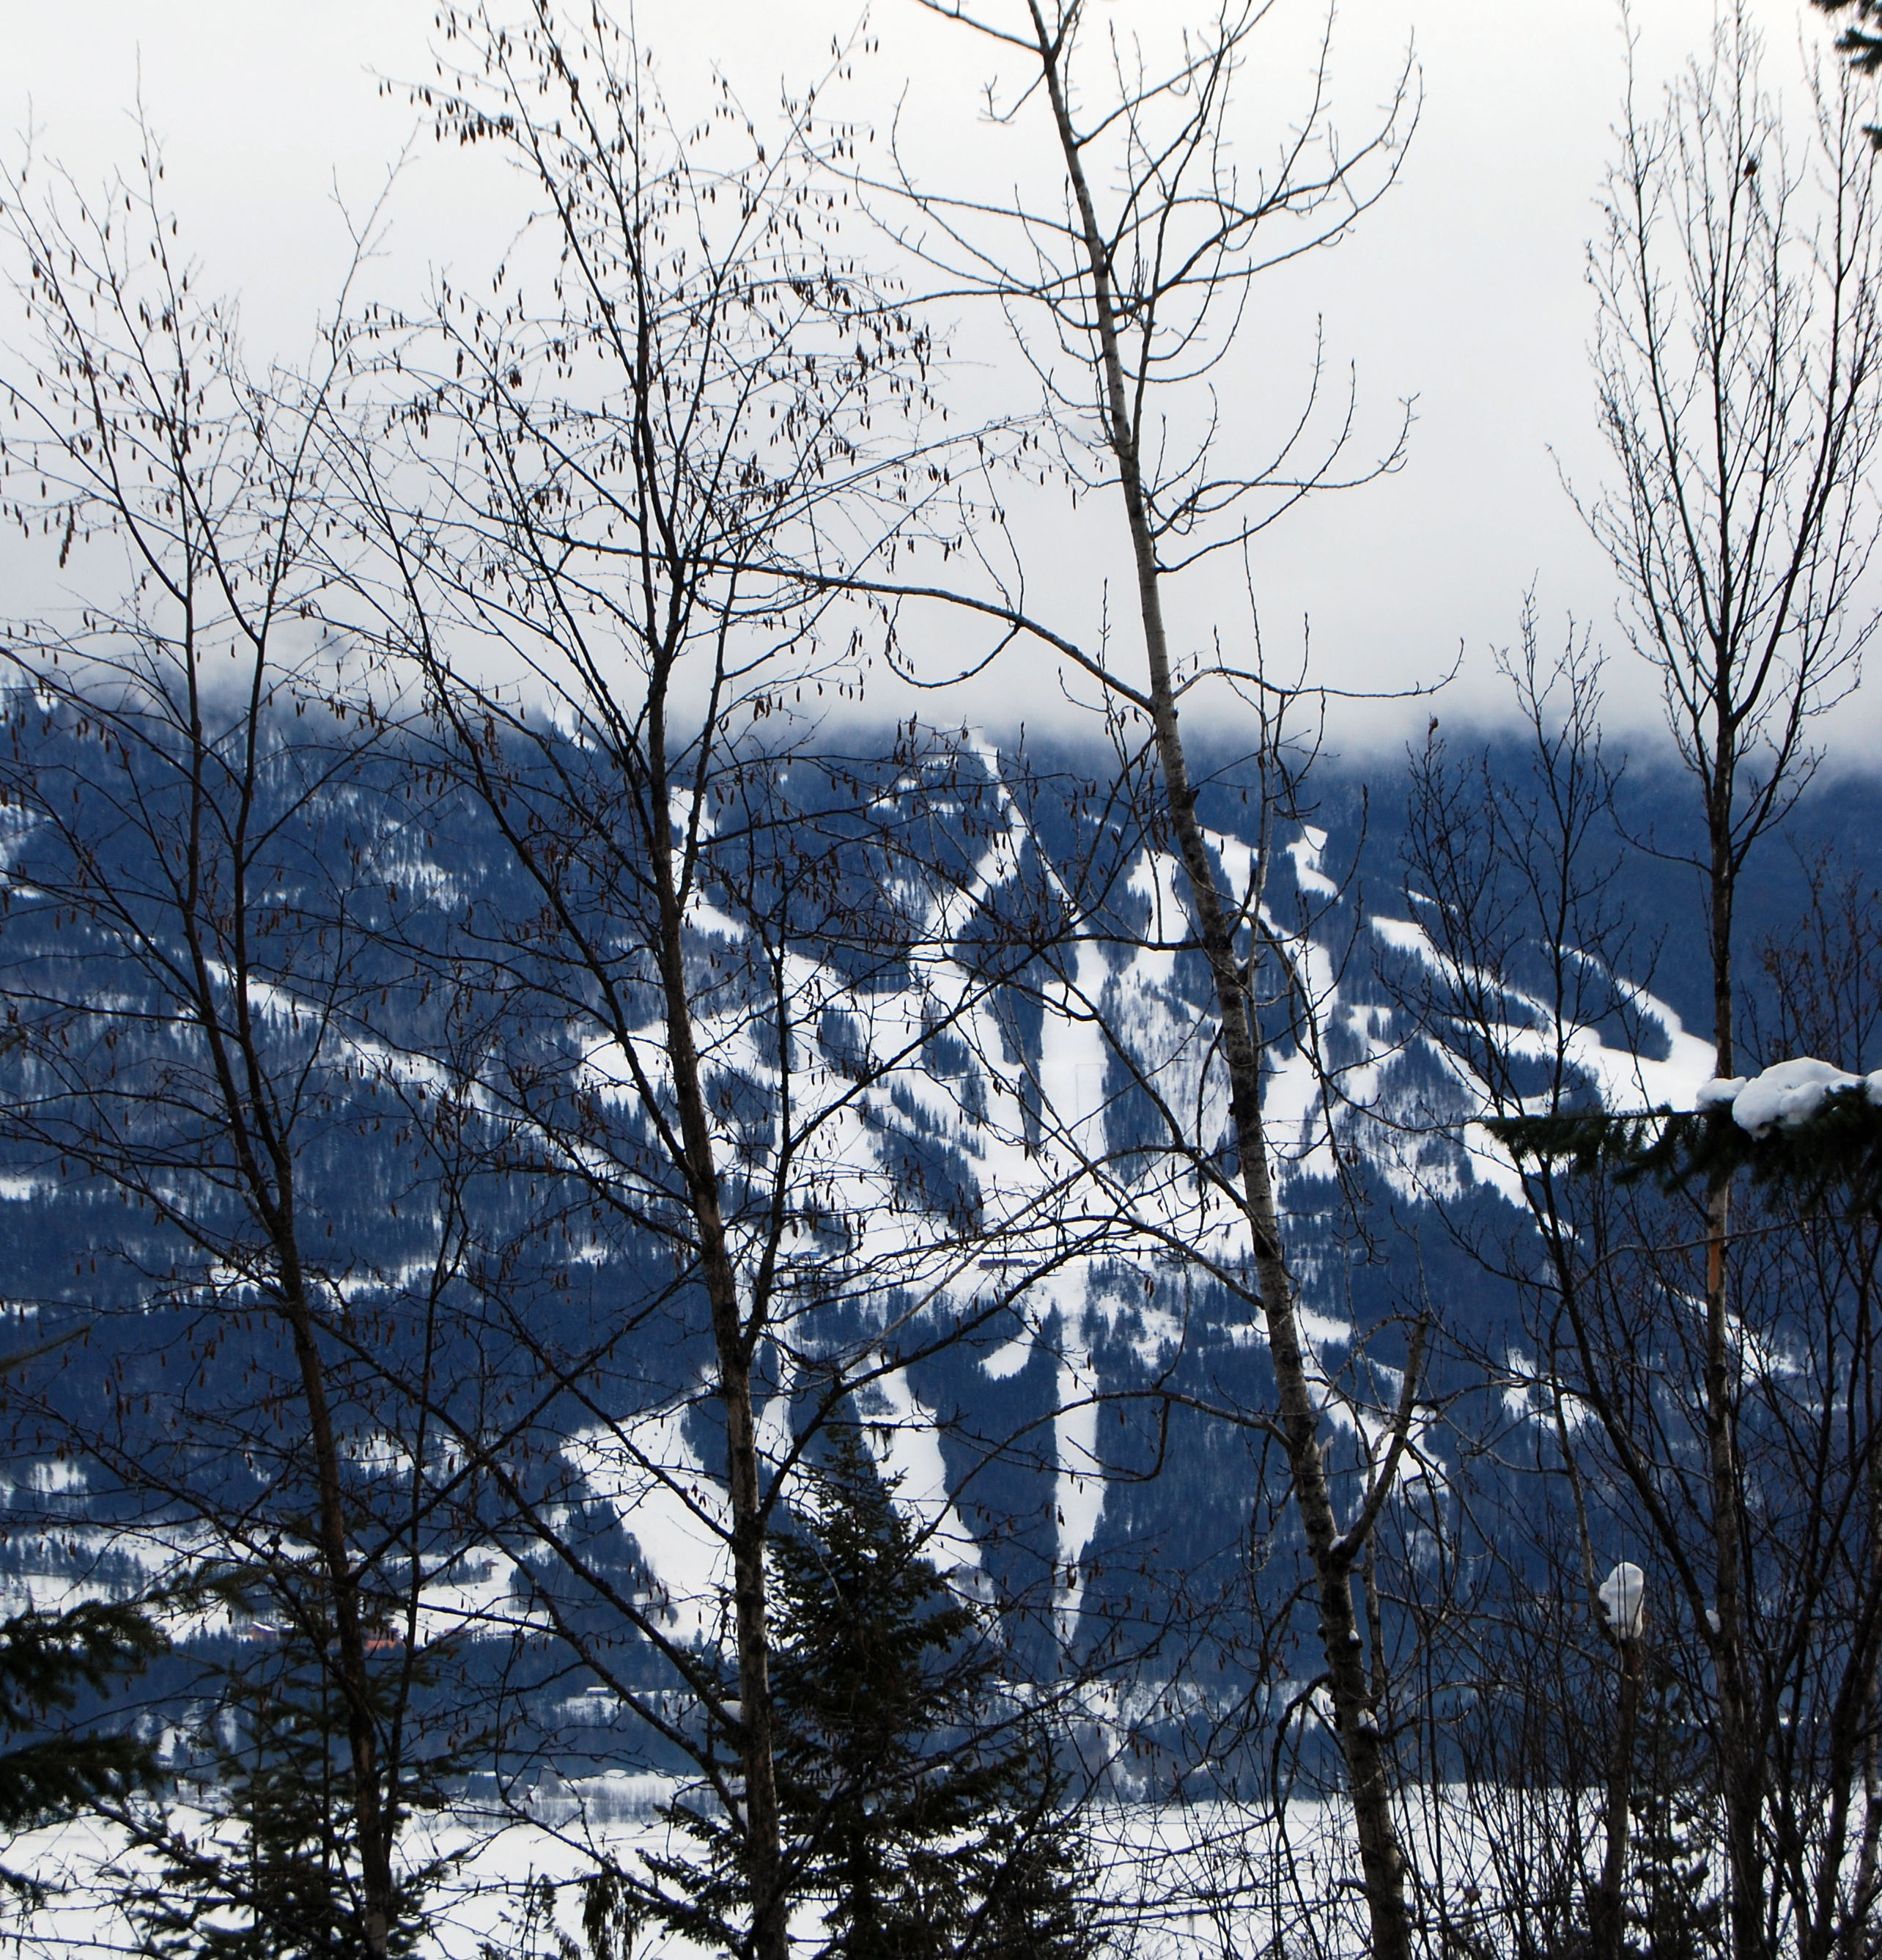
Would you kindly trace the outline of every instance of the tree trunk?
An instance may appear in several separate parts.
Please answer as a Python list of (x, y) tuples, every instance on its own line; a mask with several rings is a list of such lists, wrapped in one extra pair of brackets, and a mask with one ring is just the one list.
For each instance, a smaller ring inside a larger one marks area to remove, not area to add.
[[(1878, 1656), (1873, 1650), (1868, 1658), (1855, 1733), (1860, 1737), (1863, 1787), (1863, 1815), (1855, 1875), (1835, 1943), (1839, 1960), (1857, 1960), (1858, 1955), (1866, 1952), (1865, 1938), (1871, 1917), (1882, 1895), (1882, 1722), (1879, 1722)], [(1872, 1457), (1868, 1472), (1870, 1558), (1872, 1580), (1882, 1574), (1882, 1458)]]
[(211, 1049), (227, 1127), (256, 1215), (269, 1238), (279, 1291), (279, 1308), (291, 1334), (314, 1459), (318, 1548), (331, 1592), (340, 1691), (345, 1704), (367, 1951), (376, 1960), (386, 1955), (396, 1910), (390, 1853), (396, 1829), (396, 1803), (383, 1795), (378, 1734), (372, 1709), (359, 1579), (348, 1551), (345, 1487), (315, 1317), (298, 1242), (294, 1157), (275, 1125), (259, 1086), (268, 1079), (247, 991), (247, 885), (240, 856), (255, 794), (253, 732), (262, 713), (260, 663), (250, 706), (251, 772), (244, 778), (235, 834), (238, 857), (234, 896), (236, 1027), (230, 1053), (218, 1017), (217, 994), (201, 931), (201, 828), (206, 803), (201, 775), (208, 749), (195, 709), (195, 667), (192, 661), (192, 813), (183, 929), (191, 957), (197, 1014)]
[[(1712, 1647), (1716, 1688), (1721, 1778), (1731, 1877), (1730, 1911), (1734, 1960), (1757, 1960), (1763, 1946), (1764, 1882), (1758, 1834), (1762, 1794), (1760, 1752), (1754, 1748), (1745, 1670), (1739, 1520), (1741, 1496), (1737, 1452), (1734, 1360), (1728, 1305), (1731, 1181), (1725, 1177), (1710, 1182), (1706, 1195), (1705, 1408), (1715, 1583)], [(1732, 959), (1735, 880), (1730, 819), (1737, 757), (1721, 713), (1707, 810), (1710, 838), (1709, 924), (1715, 1010), (1715, 1073), (1726, 1077), (1735, 1073)]]
[(753, 1913), (752, 1939), (758, 1960), (788, 1960), (788, 1901), (784, 1888), (781, 1831), (774, 1761), (762, 1495), (751, 1379), (752, 1339), (742, 1323), (735, 1268), (727, 1244), (707, 1111), (685, 975), (682, 916), (670, 836), (663, 827), (669, 803), (663, 703), (656, 698), (650, 714), (650, 807), (655, 819), (651, 844), (657, 880), (660, 943), (658, 949), (668, 1055), (680, 1118), (688, 1201), (698, 1235), (702, 1274), (709, 1303), (726, 1424), (726, 1478), (731, 1513), (733, 1602), (741, 1707), (737, 1730), (744, 1782), (745, 1825)]
[(1625, 1960), (1624, 1887), (1629, 1836), (1632, 1774), (1642, 1680), (1642, 1652), (1637, 1639), (1623, 1639), (1619, 1642), (1620, 1671), (1617, 1729), (1607, 1791), (1605, 1857), (1594, 1933), (1596, 1960)]
[(276, 1249), (282, 1273), (284, 1313), (291, 1328), (305, 1398), (316, 1464), (320, 1549), (332, 1591), (342, 1691), (345, 1701), (364, 1908), (364, 1931), (367, 1951), (377, 1960), (386, 1955), (396, 1906), (389, 1853), (396, 1822), (382, 1799), (377, 1736), (372, 1713), (358, 1577), (348, 1554), (341, 1469), (322, 1364), (297, 1252), (290, 1230)]

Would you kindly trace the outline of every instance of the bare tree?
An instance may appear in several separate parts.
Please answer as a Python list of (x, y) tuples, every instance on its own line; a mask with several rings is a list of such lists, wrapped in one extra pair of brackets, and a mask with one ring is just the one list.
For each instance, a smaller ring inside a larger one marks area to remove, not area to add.
[[(1226, 1087), (1233, 1169), (1203, 1173), (1245, 1229), (1277, 1393), (1274, 1423), (1311, 1557), (1320, 1641), (1356, 1820), (1374, 1951), (1400, 1960), (1412, 1941), (1387, 1751), (1368, 1674), (1355, 1573), (1403, 1459), (1416, 1389), (1414, 1358), (1373, 1473), (1343, 1518), (1329, 1479), (1317, 1363), (1301, 1334), (1262, 1100), (1270, 1040), (1264, 1006), (1297, 1029), (1311, 1018), (1311, 995), (1261, 910), (1267, 858), (1241, 876), (1197, 810), (1200, 788), (1178, 718), (1197, 689), (1216, 682), (1276, 718), (1283, 705), (1254, 655), (1238, 661), (1216, 649), (1187, 661), (1171, 644), (1167, 612), (1173, 589), (1222, 554), (1240, 554), (1284, 512), (1317, 490), (1365, 480), (1396, 466), (1397, 441), (1376, 461), (1346, 465), (1355, 424), (1350, 400), (1320, 430), (1318, 383), (1276, 453), (1255, 463), (1229, 457), (1219, 442), (1207, 378), (1233, 345), (1254, 281), (1280, 262), (1337, 239), (1392, 182), (1414, 117), (1407, 72), (1373, 134), (1349, 151), (1334, 138), (1327, 114), (1327, 41), (1304, 107), (1261, 167), (1241, 161), (1232, 87), (1270, 10), (1233, 5), (1149, 51), (1117, 30), (1105, 46), (1081, 5), (1029, 2), (1006, 14), (933, 4), (1013, 70), (1004, 94), (988, 96), (994, 123), (1037, 119), (1058, 167), (1006, 202), (939, 189), (905, 170), (883, 186), (913, 218), (884, 212), (903, 247), (939, 272), (943, 291), (988, 298), (1000, 305), (1043, 388), (1043, 449), (1076, 491), (1114, 498), (1128, 542), (1142, 666), (1128, 670), (1108, 646), (1092, 651), (1028, 612), (1016, 581), (946, 592), (905, 582), (894, 589), (973, 605), (1012, 639), (1029, 638), (1095, 687), (1107, 713), (1141, 718), (1156, 756), (1161, 815), (1181, 863), (1186, 924), (1207, 966), (1216, 1051)], [(1200, 1163), (1216, 1155), (1212, 1137), (1185, 1153)]]
[[(1478, 1812), (1500, 1892), (1531, 1893), (1515, 1930), (1518, 1949), (1565, 1938), (1582, 1913), (1598, 1953), (1624, 1951), (1632, 1787), (1642, 1656), (1637, 1640), (1611, 1624), (1600, 1592), (1601, 1557), (1617, 1558), (1610, 1512), (1590, 1504), (1586, 1445), (1572, 1440), (1585, 1418), (1578, 1372), (1560, 1354), (1587, 1332), (1591, 1273), (1601, 1272), (1610, 1214), (1545, 1160), (1513, 1191), (1525, 1224), (1481, 1217), (1474, 1179), (1460, 1193), (1433, 1192), (1451, 1229), (1519, 1309), (1519, 1324), (1489, 1329), (1475, 1365), (1489, 1393), (1480, 1451), (1465, 1452), (1460, 1488), (1488, 1478), (1485, 1503), (1520, 1510), (1526, 1529), (1487, 1538), (1479, 1554), (1489, 1577), (1473, 1603), (1466, 1670), (1485, 1685), (1486, 1733), (1467, 1749), (1468, 1804)], [(1434, 727), (1412, 763), (1405, 856), (1407, 905), (1419, 934), (1394, 982), (1451, 1077), (1427, 1110), (1434, 1124), (1574, 1106), (1588, 1096), (1645, 1096), (1637, 1064), (1652, 1043), (1639, 1020), (1653, 949), (1629, 931), (1613, 886), (1622, 852), (1614, 809), (1616, 771), (1602, 749), (1599, 657), (1574, 632), (1553, 663), (1541, 655), (1533, 604), (1524, 606), (1519, 652), (1499, 659), (1515, 695), (1526, 755), (1512, 768), (1483, 756), (1459, 760)], [(1605, 1783), (1604, 1851), (1585, 1837), (1579, 1789)], [(1613, 1694), (1594, 1685), (1604, 1650), (1619, 1663)], [(1619, 1393), (1601, 1405), (1623, 1428), (1633, 1408)], [(1537, 1777), (1534, 1752), (1542, 1739), (1559, 1773)], [(1619, 1705), (1612, 1739), (1601, 1736), (1602, 1710)]]
[[(354, 1083), (396, 1073), (371, 1028), (372, 1003), (390, 978), (375, 950), (372, 819), (357, 819), (374, 768), (368, 743), (330, 717), (332, 657), (310, 617), (324, 574), (314, 539), (332, 519), (329, 414), (348, 357), (345, 331), (329, 334), (310, 376), (246, 370), (230, 305), (202, 295), (163, 200), (160, 153), (145, 129), (139, 173), (91, 199), (56, 173), (42, 196), (31, 158), (6, 180), (4, 227), (30, 342), (7, 360), (8, 511), (85, 589), (79, 603), (11, 628), (1, 783), (11, 814), (4, 946), (11, 1060), (5, 1122), (38, 1173), (119, 1195), (124, 1230), (93, 1250), (94, 1304), (113, 1309), (111, 1368), (66, 1377), (72, 1348), (13, 1392), (15, 1408), (102, 1468), (137, 1507), (132, 1519), (185, 1557), (239, 1566), (308, 1644), (343, 1710), (355, 1824), (357, 1921), (367, 1952), (386, 1952), (398, 1907), (393, 1857), (412, 1771), (411, 1701), (431, 1472), (421, 1437), (405, 1436), (408, 1478), (375, 1478), (364, 1440), (400, 1434), (399, 1414), (374, 1399), (358, 1353), (398, 1337), (423, 1350), (456, 1254), (447, 1204), (433, 1233), (425, 1200), (408, 1208), (418, 1232), (394, 1257), (429, 1273), (415, 1303), (358, 1248), (329, 1242), (335, 1204), (346, 1202), (346, 1138), (373, 1125)], [(406, 1637), (390, 1675), (374, 1655), (396, 1624)], [(246, 1368), (215, 1370), (222, 1349), (249, 1350)]]
[[(1698, 794), (1705, 842), (1692, 858), (1703, 883), (1718, 1075), (1736, 1073), (1734, 904), (1745, 865), (1811, 774), (1810, 721), (1854, 685), (1873, 622), (1851, 626), (1849, 614), (1876, 536), (1866, 483), (1882, 425), (1882, 321), (1877, 308), (1876, 165), (1849, 76), (1813, 79), (1807, 148), (1799, 158), (1760, 79), (1759, 37), (1740, 7), (1721, 17), (1712, 44), (1649, 116), (1629, 94), (1606, 200), (1607, 231), (1590, 260), (1601, 310), (1595, 354), (1603, 423), (1620, 480), (1584, 513), (1623, 582), (1632, 642), (1660, 674), (1674, 743)], [(1729, 1182), (1720, 1179), (1708, 1195), (1705, 1402), (1715, 1596), (1709, 1628), (1731, 1857), (1734, 1936), (1741, 1954), (1757, 1952), (1766, 1885), (1756, 1829), (1764, 1774), (1747, 1662), (1744, 1485), (1736, 1440), (1744, 1357), (1731, 1332)]]
[[(1613, 883), (1626, 845), (1599, 749), (1595, 669), (1578, 649), (1553, 676), (1533, 660), (1515, 667), (1534, 736), (1528, 775), (1456, 763), (1435, 740), (1416, 767), (1407, 864), (1421, 940), (1407, 995), (1463, 1090), (1461, 1114), (1484, 1113), (1518, 1136), (1517, 1227), (1447, 1200), (1458, 1233), (1518, 1306), (1521, 1319), (1481, 1356), (1489, 1391), (1477, 1472), (1525, 1483), (1522, 1533), (1507, 1533), (1508, 1583), (1491, 1588), (1472, 1665), (1515, 1747), (1539, 1725), (1564, 1737), (1561, 1761), (1607, 1786), (1607, 1855), (1590, 1842), (1570, 1857), (1569, 1904), (1610, 1952), (1643, 1926), (1650, 1937), (1717, 1940), (1705, 1887), (1721, 1870), (1730, 1951), (1846, 1951), (1874, 1898), (1865, 1816), (1878, 1626), (1871, 1484), (1881, 1437), (1872, 1389), (1874, 1222), (1811, 1190), (1766, 1182), (1739, 1201), (1733, 1317), (1735, 1569), (1744, 1575), (1743, 1727), (1731, 1740), (1754, 1758), (1750, 1777), (1732, 1782), (1720, 1674), (1709, 1389), (1712, 1351), (1704, 1309), (1709, 1198), (1645, 1180), (1620, 1134), (1666, 1102), (1690, 1061), (1675, 1045), (1691, 1040), (1636, 975), (1651, 970)], [(1820, 881), (1785, 942), (1753, 1041), (1773, 1059), (1810, 1044), (1859, 1064), (1874, 1034), (1867, 926)], [(1648, 1647), (1634, 1654), (1601, 1602), (1599, 1573), (1614, 1559), (1639, 1560), (1648, 1574)], [(1553, 1800), (1515, 1777), (1486, 1834), (1496, 1843), (1528, 1831), (1518, 1812)], [(1732, 1888), (1747, 1841), (1765, 1876), (1747, 1927)], [(1622, 1672), (1613, 1694), (1585, 1688), (1601, 1644), (1614, 1649)], [(1559, 1662), (1537, 1666), (1528, 1627), (1538, 1621)], [(1655, 1825), (1649, 1842), (1629, 1844), (1630, 1808)], [(1685, 1811), (1684, 1843), (1667, 1822), (1671, 1806)], [(1611, 1730), (1588, 1712), (1613, 1704)]]
[[(999, 1079), (1003, 982), (1057, 929), (1050, 894), (1018, 877), (1012, 789), (975, 745), (901, 730), (884, 752), (846, 756), (825, 727), (828, 708), (860, 698), (866, 652), (885, 628), (847, 574), (914, 523), (958, 442), (933, 425), (930, 329), (845, 255), (841, 228), (848, 132), (823, 127), (812, 94), (761, 129), (726, 91), (697, 126), (669, 119), (643, 45), (599, 13), (566, 16), (545, 3), (513, 30), (478, 9), (448, 13), (436, 106), (444, 135), (491, 146), (517, 169), (536, 214), (485, 301), (446, 288), (431, 320), (383, 327), (383, 384), (408, 392), (354, 492), (381, 556), (345, 616), (417, 684), (426, 761), (478, 807), (497, 856), (438, 959), (506, 1003), (506, 1029), (480, 1074), (517, 1182), (541, 1193), (536, 1244), (560, 1236), (609, 1279), (568, 1312), (539, 1311), (517, 1264), (488, 1261), (483, 1338), (508, 1344), (503, 1407), (467, 1382), (436, 1384), (430, 1405), (504, 1510), (494, 1533), (526, 1575), (518, 1631), (554, 1632), (565, 1656), (697, 1779), (691, 1796), (730, 1820), (742, 1885), (694, 1898), (606, 1853), (607, 1895), (764, 1960), (780, 1960), (806, 1850), (785, 1838), (774, 1782), (767, 1547), (821, 1425), (843, 1411), (887, 1441), (939, 1421), (918, 1406), (923, 1367), (946, 1348), (1000, 1344), (1025, 1284), (1112, 1234), (1028, 1157), (1024, 1100)], [(682, 1600), (656, 1574), (598, 1557), (569, 1521), (599, 1500), (650, 1545), (658, 1519), (708, 1548)], [(976, 1556), (958, 1478), (926, 1519), (956, 1562)], [(973, 1160), (997, 1147), (1022, 1169), (994, 1178)], [(1039, 1446), (1009, 1437), (990, 1453), (1010, 1462)]]

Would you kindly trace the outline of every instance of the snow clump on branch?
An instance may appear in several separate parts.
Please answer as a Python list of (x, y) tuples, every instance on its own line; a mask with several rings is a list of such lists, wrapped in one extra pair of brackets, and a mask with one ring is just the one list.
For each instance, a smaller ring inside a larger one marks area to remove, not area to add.
[(1735, 1123), (1754, 1137), (1763, 1137), (1776, 1124), (1793, 1129), (1810, 1122), (1830, 1096), (1861, 1091), (1871, 1105), (1882, 1108), (1882, 1068), (1860, 1077), (1814, 1058), (1798, 1058), (1773, 1064), (1755, 1077), (1715, 1078), (1697, 1092), (1694, 1106), (1699, 1112), (1729, 1105)]

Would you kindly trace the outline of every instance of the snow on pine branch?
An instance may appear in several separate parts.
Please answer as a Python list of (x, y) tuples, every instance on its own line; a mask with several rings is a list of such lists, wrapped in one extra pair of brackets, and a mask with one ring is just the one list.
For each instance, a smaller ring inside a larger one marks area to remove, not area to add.
[(1585, 1110), (1489, 1120), (1485, 1127), (1522, 1164), (1560, 1163), (1583, 1175), (1608, 1174), (1626, 1183), (1648, 1178), (1670, 1190), (1706, 1184), (1747, 1171), (1756, 1184), (1788, 1189), (1807, 1204), (1882, 1216), (1882, 1069), (1860, 1076), (1814, 1058), (1798, 1057), (1775, 1063), (1753, 1077), (1716, 1078), (1699, 1090), (1693, 1110)]

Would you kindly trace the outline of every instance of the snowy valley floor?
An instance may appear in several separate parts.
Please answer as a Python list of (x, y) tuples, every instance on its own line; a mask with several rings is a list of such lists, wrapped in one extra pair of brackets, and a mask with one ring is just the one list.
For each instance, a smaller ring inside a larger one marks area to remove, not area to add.
[[(1346, 1818), (1335, 1806), (1299, 1802), (1280, 1816), (1229, 1805), (1108, 1807), (1090, 1820), (1114, 1954), (1133, 1960), (1239, 1955), (1280, 1950), (1295, 1954), (1358, 1952), (1363, 1944)], [(667, 1829), (653, 1813), (665, 1791), (651, 1779), (606, 1779), (561, 1789), (537, 1804), (535, 1821), (497, 1825), (467, 1809), (414, 1825), (402, 1847), (408, 1862), (442, 1856), (453, 1867), (434, 1895), (434, 1927), (418, 1951), (428, 1960), (521, 1960), (565, 1954), (557, 1933), (581, 1948), (580, 1876), (594, 1869), (593, 1845), (605, 1844), (616, 1854), (665, 1843)], [(23, 1960), (148, 1952), (116, 1897), (124, 1882), (121, 1841), (100, 1825), (84, 1822), (21, 1835), (6, 1847), (0, 1862), (47, 1887), (52, 1896), (36, 1911), (8, 1906), (5, 1937)], [(634, 1960), (690, 1960), (699, 1950), (680, 1939), (647, 1931), (633, 1947)], [(555, 1927), (528, 1920), (527, 1896), (545, 1879), (552, 1883)], [(796, 1930), (800, 1950), (809, 1955), (819, 1944), (815, 1917), (808, 1914)]]

